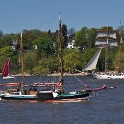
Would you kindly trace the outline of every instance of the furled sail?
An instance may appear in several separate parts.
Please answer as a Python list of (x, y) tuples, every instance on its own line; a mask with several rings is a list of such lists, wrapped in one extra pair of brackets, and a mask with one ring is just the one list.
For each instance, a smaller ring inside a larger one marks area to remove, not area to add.
[(100, 55), (102, 48), (98, 49), (98, 50), (92, 58), (88, 63), (83, 70), (84, 71), (96, 69), (96, 64), (97, 66), (98, 59)]

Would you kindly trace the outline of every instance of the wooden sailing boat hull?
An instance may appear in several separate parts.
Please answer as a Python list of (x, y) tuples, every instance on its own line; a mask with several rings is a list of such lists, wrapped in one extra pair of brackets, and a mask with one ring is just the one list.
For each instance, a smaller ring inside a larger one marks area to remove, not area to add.
[(56, 97), (53, 96), (52, 92), (45, 92), (47, 93), (43, 92), (44, 93), (40, 92), (42, 93), (38, 93), (36, 96), (37, 101), (45, 102), (46, 101), (58, 101), (63, 100), (63, 101), (68, 100), (72, 100), (76, 99), (74, 100), (81, 99), (85, 99), (83, 98), (87, 99), (87, 97), (88, 97), (90, 93), (86, 92), (80, 93), (68, 94), (70, 93), (61, 94)]

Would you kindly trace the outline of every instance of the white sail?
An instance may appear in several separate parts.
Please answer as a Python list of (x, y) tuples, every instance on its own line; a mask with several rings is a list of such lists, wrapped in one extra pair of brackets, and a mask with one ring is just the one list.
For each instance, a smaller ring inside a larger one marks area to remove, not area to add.
[(92, 58), (88, 63), (83, 70), (83, 71), (96, 69), (96, 64), (97, 66), (98, 59), (100, 55), (102, 48), (98, 49), (98, 50)]

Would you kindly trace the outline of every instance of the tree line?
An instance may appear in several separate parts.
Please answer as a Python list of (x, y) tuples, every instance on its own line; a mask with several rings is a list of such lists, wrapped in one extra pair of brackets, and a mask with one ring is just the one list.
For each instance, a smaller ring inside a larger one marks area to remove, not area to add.
[[(45, 75), (51, 73), (57, 73), (59, 70), (59, 52), (58, 29), (54, 32), (48, 31), (43, 31), (35, 29), (33, 30), (23, 30), (23, 38), (24, 60), (24, 68), (25, 72), (34, 75)], [(64, 70), (65, 72), (70, 73), (76, 73), (76, 69), (77, 70), (83, 71), (82, 70), (98, 49), (95, 45), (97, 30), (104, 30), (108, 27), (101, 27), (100, 29), (94, 28), (82, 27), (81, 30), (77, 31), (73, 28), (67, 29), (67, 25), (63, 23), (62, 28), (63, 56)], [(17, 74), (21, 72), (20, 47), (20, 33), (13, 34), (13, 33), (8, 34), (4, 34), (1, 30), (0, 32), (0, 71), (2, 71), (2, 68), (6, 59), (10, 57), (11, 63), (11, 70), (12, 74)], [(110, 71), (118, 71), (119, 67), (119, 47), (114, 47), (116, 48), (109, 48), (108, 57), (108, 66)], [(97, 67), (97, 71), (104, 71), (105, 67), (105, 50), (103, 49), (98, 62)], [(120, 38), (120, 31), (122, 32), (122, 36), (124, 36), (124, 26), (122, 25), (116, 30), (118, 42)], [(68, 49), (67, 47), (68, 43), (72, 40), (75, 40), (74, 46), (75, 44), (76, 49)], [(113, 27), (109, 26), (109, 31), (113, 31)], [(124, 45), (121, 47), (124, 48)], [(124, 52), (121, 53), (124, 54)]]

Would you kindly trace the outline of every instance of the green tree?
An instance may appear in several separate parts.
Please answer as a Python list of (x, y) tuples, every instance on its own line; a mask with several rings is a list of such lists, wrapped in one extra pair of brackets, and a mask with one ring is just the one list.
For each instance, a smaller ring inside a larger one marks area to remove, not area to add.
[(38, 58), (37, 51), (35, 50), (29, 50), (31, 51), (27, 51), (24, 55), (25, 71), (31, 74), (33, 73), (33, 70), (32, 70), (38, 63)]
[[(116, 50), (113, 54), (114, 54), (114, 58), (112, 58), (113, 62), (114, 70), (118, 72), (119, 70), (120, 72), (120, 67), (122, 71), (123, 73), (124, 71), (124, 58), (123, 60), (124, 56), (124, 51), (122, 51), (122, 60), (120, 60), (120, 53), (119, 48), (117, 49)], [(122, 49), (124, 49), (124, 43), (122, 46)], [(119, 62), (122, 62), (122, 66), (121, 68), (120, 65), (121, 63)]]
[(40, 30), (34, 29), (36, 30), (23, 30), (23, 44), (26, 49), (31, 49), (31, 46), (34, 45), (36, 44), (33, 44), (34, 39), (35, 40), (44, 34), (45, 33), (40, 31)]
[(7, 46), (0, 49), (0, 62), (1, 60), (0, 66), (0, 68), (1, 70), (7, 58), (10, 58), (10, 60), (13, 64), (14, 60), (14, 54), (12, 50), (12, 47), (11, 46)]
[(63, 47), (66, 48), (68, 42), (67, 31), (67, 25), (63, 24), (61, 30), (62, 28), (62, 35), (64, 39), (63, 43)]
[(33, 74), (36, 75), (46, 75), (50, 72), (48, 62), (46, 58), (43, 59), (42, 57), (42, 59), (38, 61), (38, 65), (35, 66), (32, 70), (33, 70)]
[(1, 49), (4, 45), (5, 47), (5, 42), (4, 38), (0, 38), (0, 47)]
[(92, 29), (94, 28), (90, 29), (86, 28), (88, 27), (83, 27), (80, 31), (76, 32), (75, 37), (75, 46), (79, 47), (81, 50), (88, 48), (92, 48), (90, 47), (94, 46), (96, 34), (96, 29)]
[(36, 41), (35, 39), (33, 43), (37, 45), (38, 49), (38, 53), (43, 55), (47, 55), (52, 53), (53, 51), (52, 52), (53, 48), (53, 44), (51, 42), (50, 38), (46, 32), (46, 35), (44, 36), (42, 36), (36, 39)]
[(113, 31), (113, 27), (109, 26), (103, 26), (105, 27), (101, 27), (100, 30), (105, 31)]
[(93, 48), (95, 44), (95, 42), (97, 30), (96, 28), (91, 28), (90, 30), (89, 28), (88, 37), (88, 41), (89, 39), (88, 46), (89, 48)]
[(67, 33), (68, 37), (68, 40), (73, 40), (75, 36), (75, 32), (76, 32), (74, 28), (70, 28), (68, 31), (68, 35)]
[(0, 38), (2, 38), (4, 36), (2, 31), (0, 29)]
[(66, 51), (64, 53), (64, 70), (67, 72), (74, 73), (76, 68), (77, 70), (78, 68), (78, 70), (82, 68), (81, 66), (82, 64), (82, 56), (78, 49), (66, 49)]
[(75, 45), (81, 49), (82, 50), (86, 48), (87, 48), (88, 36), (88, 29), (89, 28), (85, 27), (80, 30), (81, 31), (76, 32), (75, 37)]

